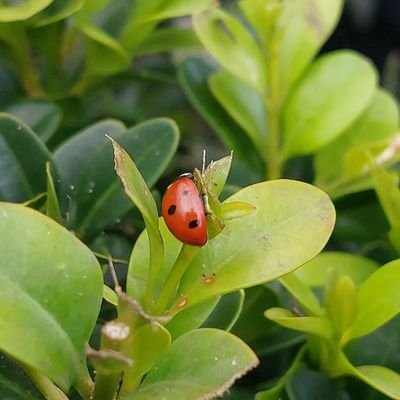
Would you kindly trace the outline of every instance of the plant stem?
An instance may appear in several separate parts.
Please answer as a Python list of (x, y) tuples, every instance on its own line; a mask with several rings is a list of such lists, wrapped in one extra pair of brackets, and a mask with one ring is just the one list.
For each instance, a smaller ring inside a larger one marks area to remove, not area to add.
[(121, 377), (120, 373), (111, 374), (107, 374), (97, 373), (95, 381), (95, 385), (92, 400), (114, 400), (116, 395), (117, 390)]
[(44, 96), (45, 92), (40, 83), (37, 71), (35, 67), (33, 59), (30, 53), (30, 45), (28, 37), (24, 27), (15, 23), (7, 24), (3, 29), (7, 29), (6, 34), (3, 38), (9, 46), (11, 54), (17, 67), (18, 68), (22, 83), (26, 92), (31, 96)]
[(268, 116), (268, 144), (266, 150), (267, 165), (266, 178), (269, 180), (281, 178), (282, 161), (280, 151), (280, 134), (281, 100), (279, 90), (279, 69), (277, 53), (277, 42), (272, 41), (269, 46), (270, 61), (268, 65), (269, 91), (264, 102), (266, 111)]
[(279, 108), (273, 104), (268, 108), (269, 122), (269, 130), (268, 128), (269, 140), (267, 150), (267, 166), (266, 177), (268, 180), (277, 179), (281, 177), (281, 171), (282, 165), (281, 161), (279, 145), (280, 137), (280, 128), (279, 123), (280, 113)]
[(22, 364), (22, 367), (26, 373), (45, 398), (45, 399), (50, 400), (68, 400), (68, 397), (48, 378), (40, 372), (32, 368)]
[(92, 397), (91, 396), (93, 389), (94, 385), (92, 380), (87, 369), (87, 367), (85, 367), (82, 371), (82, 373), (79, 378), (75, 385), (76, 390), (83, 399), (88, 400)]
[(163, 313), (169, 304), (172, 297), (176, 292), (179, 283), (182, 277), (188, 266), (199, 250), (199, 247), (187, 245), (183, 245), (179, 254), (174, 264), (169, 273), (159, 297), (154, 306), (153, 313), (157, 315)]

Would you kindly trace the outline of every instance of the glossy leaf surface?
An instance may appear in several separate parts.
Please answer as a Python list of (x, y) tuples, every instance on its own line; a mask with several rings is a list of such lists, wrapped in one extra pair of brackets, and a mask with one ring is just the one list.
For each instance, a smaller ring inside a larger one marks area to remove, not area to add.
[(357, 294), (358, 312), (355, 320), (353, 324), (349, 329), (346, 335), (348, 340), (365, 335), (376, 329), (395, 316), (400, 310), (400, 299), (398, 295), (400, 288), (400, 260), (395, 260), (383, 266), (371, 275), (359, 288)]
[[(359, 117), (336, 139), (320, 150), (316, 155), (314, 159), (314, 164), (316, 172), (316, 182), (317, 186), (329, 188), (337, 181), (348, 181), (362, 174), (369, 163), (369, 156), (376, 156), (372, 144), (385, 142), (389, 145), (396, 132), (399, 122), (399, 112), (395, 99), (383, 90), (380, 89), (375, 91), (371, 102)], [(355, 154), (355, 149), (359, 149), (364, 152), (363, 158), (359, 161), (360, 155)]]
[[(300, 182), (285, 180), (277, 180), (253, 185), (239, 191), (224, 202), (245, 201), (256, 207), (256, 211), (243, 217), (227, 221), (223, 232), (200, 250), (190, 265), (182, 280), (178, 293), (182, 294), (185, 301), (185, 308), (222, 294), (270, 281), (295, 269), (318, 253), (324, 246), (332, 230), (335, 217), (333, 205), (325, 194), (314, 187)], [(135, 298), (141, 297), (140, 289), (147, 274), (148, 252), (145, 235), (136, 242), (132, 255), (128, 277), (128, 293)], [(181, 244), (166, 230), (162, 229), (166, 252), (162, 273), (167, 273), (176, 258)], [(160, 278), (160, 286), (164, 282)], [(290, 251), (287, 249), (290, 242)]]
[[(343, 50), (330, 53), (321, 57), (311, 65), (289, 98), (283, 114), (284, 142), (283, 150), (286, 157), (312, 153), (332, 141), (342, 133), (350, 126), (368, 105), (374, 93), (376, 82), (376, 72), (370, 63), (355, 53)], [(336, 77), (332, 81), (332, 76)]]
[(24, 20), (29, 18), (41, 11), (49, 5), (51, 4), (53, 0), (26, 0), (22, 2), (19, 2), (15, 5), (0, 5), (0, 22), (11, 22)]
[(196, 14), (193, 18), (194, 29), (205, 47), (217, 60), (220, 64), (238, 78), (263, 94), (266, 89), (266, 69), (264, 57), (260, 48), (249, 32), (236, 18), (220, 9), (213, 9), (202, 13)]
[(102, 295), (102, 275), (99, 264), (91, 252), (70, 233), (52, 220), (37, 212), (21, 206), (8, 203), (1, 203), (0, 208), (1, 252), (3, 261), (1, 265), (0, 292), (2, 306), (0, 312), (0, 348), (16, 359), (45, 374), (65, 390), (82, 379), (86, 379), (84, 346), (92, 332), (99, 311)]
[(61, 110), (56, 103), (43, 100), (24, 100), (14, 103), (7, 107), (4, 111), (9, 113), (23, 122), (28, 126), (45, 142), (50, 139), (58, 127), (61, 121)]
[[(2, 174), (0, 178), (0, 198), (7, 201), (22, 202), (30, 199), (41, 193), (46, 192), (46, 171), (45, 166), (48, 161), (52, 161), (51, 154), (45, 146), (38, 138), (33, 131), (21, 122), (9, 114), (0, 114), (0, 169), (8, 172)], [(31, 157), (34, 153), (35, 157)]]
[(263, 162), (260, 158), (254, 145), (246, 133), (229, 115), (213, 96), (209, 89), (208, 80), (210, 74), (215, 70), (210, 66), (201, 60), (192, 58), (185, 61), (178, 66), (178, 77), (181, 85), (186, 95), (199, 113), (211, 126), (222, 141), (229, 150), (234, 149), (237, 156), (255, 171), (259, 173), (263, 170)]
[(124, 398), (124, 400), (150, 400), (163, 396), (165, 400), (191, 400), (214, 397), (222, 394), (239, 378), (259, 363), (256, 356), (246, 344), (234, 336), (226, 332), (208, 328), (196, 330), (182, 336), (176, 340), (164, 354), (160, 360), (147, 376), (137, 392)]

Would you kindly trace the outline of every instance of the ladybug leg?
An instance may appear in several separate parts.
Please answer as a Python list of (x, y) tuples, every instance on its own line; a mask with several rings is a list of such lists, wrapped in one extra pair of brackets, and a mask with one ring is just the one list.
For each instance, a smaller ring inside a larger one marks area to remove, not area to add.
[(201, 198), (203, 202), (205, 211), (205, 215), (213, 214), (213, 212), (209, 204), (208, 197), (209, 196), (205, 193), (202, 193), (201, 196)]

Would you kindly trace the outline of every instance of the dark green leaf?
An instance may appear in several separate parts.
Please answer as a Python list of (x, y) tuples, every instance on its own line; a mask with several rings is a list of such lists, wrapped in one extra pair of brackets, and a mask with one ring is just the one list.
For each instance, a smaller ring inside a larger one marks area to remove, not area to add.
[(53, 179), (51, 172), (50, 163), (48, 162), (46, 164), (47, 184), (47, 188), (46, 211), (46, 215), (60, 223), (62, 220), (61, 211)]
[(173, 317), (173, 318), (166, 326), (170, 332), (173, 340), (182, 335), (188, 332), (198, 328), (204, 323), (207, 319), (214, 309), (218, 303), (219, 299), (217, 296), (216, 298), (208, 300), (204, 302), (182, 311)]
[(213, 71), (211, 67), (203, 61), (199, 59), (188, 59), (178, 66), (178, 77), (181, 85), (186, 95), (200, 114), (211, 126), (229, 150), (235, 149), (235, 155), (262, 176), (264, 172), (263, 162), (258, 152), (248, 136), (242, 128), (233, 121), (212, 95), (208, 87), (208, 78)]
[(9, 359), (4, 355), (0, 353), (0, 395), (2, 399), (13, 400), (42, 400), (43, 398), (32, 383), (17, 364)]
[(166, 28), (158, 29), (155, 31), (135, 49), (135, 55), (150, 54), (160, 52), (171, 52), (179, 50), (194, 50), (202, 48), (199, 41), (191, 28), (181, 28), (173, 27), (171, 28)]
[(219, 302), (209, 317), (201, 327), (210, 327), (222, 329), (229, 332), (236, 322), (238, 318), (242, 311), (245, 295), (243, 290), (239, 290), (241, 291), (234, 292), (221, 297)]
[(267, 121), (266, 110), (263, 97), (254, 89), (239, 80), (227, 71), (223, 70), (219, 70), (209, 78), (209, 85), (213, 94), (230, 115), (236, 122), (249, 136), (260, 153), (263, 154), (265, 151), (267, 139)]
[(61, 110), (57, 104), (49, 101), (34, 99), (36, 100), (26, 99), (10, 105), (4, 109), (4, 111), (14, 115), (28, 126), (45, 142), (49, 140), (55, 132), (59, 125), (61, 120)]
[(1, 175), (0, 182), (0, 198), (7, 201), (20, 202), (28, 200), (46, 191), (46, 173), (45, 166), (48, 161), (52, 162), (51, 155), (45, 146), (30, 129), (21, 122), (10, 115), (3, 113), (0, 117), (0, 169), (8, 172)]
[(34, 18), (34, 25), (37, 27), (48, 25), (56, 22), (66, 18), (75, 13), (84, 4), (85, 0), (53, 0), (50, 6), (44, 10)]
[(289, 380), (286, 387), (289, 399), (292, 400), (351, 400), (348, 394), (342, 390), (334, 380), (329, 378), (321, 373), (309, 370), (301, 369)]
[[(90, 239), (103, 229), (128, 212), (133, 206), (124, 192), (120, 181), (113, 168), (113, 158), (112, 145), (103, 135), (107, 134), (124, 147), (135, 161), (149, 186), (152, 186), (164, 170), (176, 149), (179, 134), (175, 124), (171, 120), (159, 118), (145, 122), (127, 130), (118, 122), (112, 120), (99, 123), (82, 132), (60, 147), (55, 154), (56, 162), (61, 171), (61, 177), (64, 189), (64, 199), (65, 209), (71, 208), (71, 227), (75, 228), (79, 236)], [(72, 204), (68, 205), (68, 195), (72, 200)]]
[(96, 259), (90, 251), (69, 232), (47, 217), (33, 210), (17, 205), (2, 203), (0, 207), (0, 235), (2, 239), (0, 243), (2, 257), (0, 285), (1, 308), (0, 313), (0, 348), (16, 359), (46, 375), (65, 391), (72, 385), (81, 385), (88, 377), (85, 364), (84, 346), (92, 332), (100, 308), (103, 286), (101, 269)]

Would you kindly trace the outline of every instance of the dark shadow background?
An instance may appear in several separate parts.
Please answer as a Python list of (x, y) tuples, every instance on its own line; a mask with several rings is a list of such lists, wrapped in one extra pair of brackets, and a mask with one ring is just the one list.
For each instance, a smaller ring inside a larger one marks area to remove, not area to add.
[(327, 51), (342, 48), (348, 48), (356, 50), (371, 58), (381, 73), (384, 72), (389, 54), (396, 59), (400, 58), (400, 0), (346, 0), (345, 9), (338, 27), (331, 38), (324, 47), (322, 51)]

